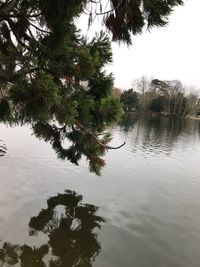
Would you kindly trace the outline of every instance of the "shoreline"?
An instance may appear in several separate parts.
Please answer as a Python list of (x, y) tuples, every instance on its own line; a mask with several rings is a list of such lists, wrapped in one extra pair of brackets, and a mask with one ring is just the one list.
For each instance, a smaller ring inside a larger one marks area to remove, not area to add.
[(174, 119), (185, 119), (200, 120), (200, 116), (197, 117), (195, 116), (190, 115), (185, 117), (172, 116), (160, 113), (156, 113), (152, 112), (146, 113), (131, 111), (123, 112), (126, 114), (138, 115), (143, 116), (156, 117), (160, 116), (169, 118)]

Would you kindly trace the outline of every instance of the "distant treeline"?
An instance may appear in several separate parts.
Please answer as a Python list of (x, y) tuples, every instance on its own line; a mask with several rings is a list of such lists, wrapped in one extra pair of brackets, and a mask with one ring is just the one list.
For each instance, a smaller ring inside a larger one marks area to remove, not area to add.
[(176, 80), (161, 80), (155, 79), (149, 80), (145, 77), (140, 78), (142, 79), (136, 81), (134, 85), (131, 89), (124, 91), (119, 90), (121, 89), (115, 88), (113, 90), (113, 94), (120, 97), (125, 112), (154, 113), (160, 113), (167, 116), (179, 117), (194, 116), (200, 115), (200, 97), (198, 91), (190, 88), (190, 93), (186, 93), (189, 91), (188, 88), (184, 87), (180, 81)]

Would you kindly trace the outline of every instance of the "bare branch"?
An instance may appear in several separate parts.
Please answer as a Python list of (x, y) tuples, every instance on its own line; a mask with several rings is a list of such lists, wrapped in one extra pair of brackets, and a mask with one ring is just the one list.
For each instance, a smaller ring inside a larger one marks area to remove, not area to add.
[(50, 34), (50, 32), (45, 30), (38, 27), (34, 24), (29, 21), (30, 25), (34, 27), (36, 30), (46, 33)]

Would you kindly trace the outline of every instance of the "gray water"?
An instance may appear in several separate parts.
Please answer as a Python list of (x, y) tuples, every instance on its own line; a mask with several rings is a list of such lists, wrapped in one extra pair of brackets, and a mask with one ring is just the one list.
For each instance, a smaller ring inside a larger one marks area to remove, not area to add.
[(5, 156), (0, 158), (0, 248), (0, 258), (1, 266), (52, 266), (137, 267), (200, 267), (200, 121), (186, 120), (174, 120), (166, 118), (144, 118), (136, 116), (127, 116), (119, 125), (112, 128), (113, 136), (112, 145), (118, 145), (126, 140), (126, 145), (118, 150), (109, 151), (105, 157), (107, 165), (102, 172), (102, 176), (98, 177), (88, 171), (87, 163), (82, 159), (80, 166), (58, 160), (50, 145), (34, 137), (28, 127), (19, 127), (11, 128), (0, 124), (0, 138), (7, 146), (8, 150)]

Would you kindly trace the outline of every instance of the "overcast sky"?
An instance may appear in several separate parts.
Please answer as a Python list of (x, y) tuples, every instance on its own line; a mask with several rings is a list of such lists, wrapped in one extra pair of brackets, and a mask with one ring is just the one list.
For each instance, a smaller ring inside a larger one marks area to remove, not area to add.
[[(185, 0), (185, 3), (183, 7), (177, 7), (174, 11), (169, 20), (169, 26), (162, 28), (154, 28), (150, 33), (146, 31), (141, 35), (133, 37), (133, 45), (129, 48), (125, 45), (119, 45), (113, 42), (113, 64), (107, 69), (115, 75), (115, 85), (123, 89), (127, 89), (131, 87), (134, 79), (139, 78), (144, 75), (160, 79), (178, 79), (188, 86), (200, 87), (200, 65), (200, 18), (199, 14), (200, 8), (200, 0)], [(91, 36), (98, 27), (96, 23), (88, 32)], [(80, 25), (86, 25), (86, 21), (82, 17)]]

